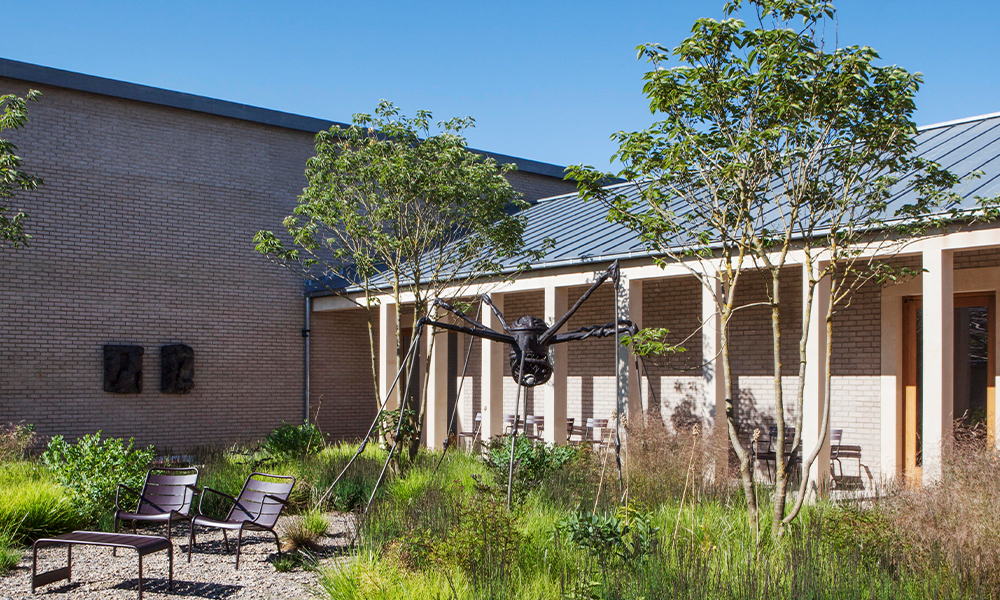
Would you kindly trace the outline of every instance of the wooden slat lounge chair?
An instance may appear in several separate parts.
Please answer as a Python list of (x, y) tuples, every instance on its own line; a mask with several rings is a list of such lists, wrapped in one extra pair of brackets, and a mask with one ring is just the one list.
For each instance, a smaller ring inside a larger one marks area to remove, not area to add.
[[(180, 521), (191, 521), (190, 511), (195, 493), (200, 491), (197, 487), (199, 472), (196, 467), (178, 468), (169, 468), (164, 467), (150, 469), (147, 473), (141, 493), (124, 484), (119, 484), (116, 490), (114, 522), (114, 532), (119, 532), (119, 523), (131, 521), (133, 533), (135, 533), (137, 522), (167, 523), (167, 539), (171, 537), (173, 523)], [(123, 499), (119, 496), (123, 489), (139, 500), (135, 510), (130, 512), (122, 507)]]
[(251, 531), (270, 532), (274, 537), (280, 557), (281, 551), (279, 538), (274, 528), (283, 508), (288, 504), (287, 500), (295, 483), (295, 478), (291, 476), (282, 476), (255, 472), (248, 477), (238, 497), (234, 497), (206, 486), (199, 502), (199, 513), (201, 513), (201, 504), (206, 494), (210, 492), (232, 500), (233, 504), (224, 520), (213, 519), (200, 514), (190, 521), (188, 556), (188, 562), (191, 562), (191, 553), (196, 543), (195, 526), (201, 526), (222, 529), (227, 552), (230, 550), (226, 530), (239, 530), (236, 552), (236, 567), (238, 571), (243, 531), (247, 530)]

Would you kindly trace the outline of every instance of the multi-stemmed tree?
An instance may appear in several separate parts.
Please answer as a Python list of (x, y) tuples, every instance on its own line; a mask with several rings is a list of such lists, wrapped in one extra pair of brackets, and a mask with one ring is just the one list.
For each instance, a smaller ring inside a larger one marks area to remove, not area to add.
[[(582, 165), (571, 169), (586, 196), (608, 203), (609, 218), (636, 230), (660, 263), (683, 263), (702, 284), (714, 291), (720, 281), (722, 294), (714, 294), (721, 319), (721, 351), (716, 363), (725, 383), (728, 438), (737, 457), (751, 522), (758, 527), (759, 517), (749, 436), (741, 436), (733, 407), (730, 323), (738, 309), (737, 294), (746, 271), (762, 272), (768, 284), (765, 301), (771, 313), (776, 471), (772, 523), (775, 536), (796, 517), (807, 494), (808, 473), (829, 430), (829, 400), (822, 418), (819, 445), (802, 448), (803, 410), (807, 370), (819, 367), (807, 362), (807, 341), (819, 282), (830, 282), (829, 303), (818, 308), (826, 330), (826, 398), (830, 397), (831, 360), (834, 317), (862, 283), (893, 274), (883, 260), (934, 222), (930, 217), (949, 207), (956, 196), (950, 191), (959, 178), (934, 163), (915, 158), (914, 98), (922, 78), (897, 66), (877, 66), (878, 54), (867, 46), (837, 47), (834, 6), (827, 2), (807, 0), (734, 0), (725, 5), (723, 20), (698, 19), (690, 36), (672, 50), (653, 43), (637, 47), (654, 68), (646, 74), (644, 92), (658, 121), (647, 130), (613, 135), (620, 146), (615, 156), (624, 167), (616, 176), (632, 181), (634, 187), (602, 188), (603, 174)], [(781, 322), (802, 318), (796, 392), (790, 400), (782, 389)], [(801, 314), (790, 314), (780, 287), (790, 265), (803, 265), (805, 296)], [(787, 506), (791, 468), (785, 463), (786, 448), (802, 458), (803, 475), (794, 504)], [(909, 189), (905, 206), (890, 209), (890, 199)], [(785, 438), (792, 407), (795, 437)]]
[[(390, 292), (399, 308), (404, 293), (413, 304), (415, 321), (427, 314), (433, 300), (449, 289), (449, 295), (458, 297), (470, 282), (509, 271), (518, 257), (534, 255), (524, 251), (522, 236), (526, 222), (516, 211), (526, 205), (504, 176), (514, 168), (467, 149), (464, 131), (473, 126), (473, 118), (455, 118), (439, 123), (435, 134), (430, 112), (420, 110), (413, 118), (401, 116), (393, 104), (382, 100), (374, 115), (357, 114), (350, 127), (329, 129), (316, 135), (316, 155), (307, 162), (307, 185), (293, 214), (284, 220), (288, 238), (263, 230), (256, 235), (257, 250), (288, 268), (339, 293), (352, 286), (365, 297), (357, 304), (367, 309), (373, 378), (377, 375), (371, 312), (375, 296)], [(423, 426), (426, 403), (399, 411), (416, 415), (410, 453), (415, 453)], [(397, 309), (395, 326), (397, 346), (402, 338), (401, 310)], [(403, 348), (397, 347), (397, 356), (403, 357)]]

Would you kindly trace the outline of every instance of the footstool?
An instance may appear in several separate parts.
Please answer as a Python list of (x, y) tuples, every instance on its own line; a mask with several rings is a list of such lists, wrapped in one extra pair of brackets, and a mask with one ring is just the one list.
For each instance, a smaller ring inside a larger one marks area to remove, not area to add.
[[(160, 536), (134, 535), (99, 532), (77, 531), (52, 538), (38, 539), (33, 545), (32, 582), (32, 594), (37, 587), (65, 579), (71, 581), (72, 545), (88, 545), (118, 548), (130, 548), (138, 552), (138, 598), (142, 600), (143, 588), (143, 556), (163, 550), (167, 550), (169, 558), (169, 570), (168, 587), (172, 590), (173, 554), (173, 546), (169, 539)], [(65, 545), (67, 549), (67, 566), (42, 573), (37, 573), (37, 561), (38, 549), (58, 545)]]

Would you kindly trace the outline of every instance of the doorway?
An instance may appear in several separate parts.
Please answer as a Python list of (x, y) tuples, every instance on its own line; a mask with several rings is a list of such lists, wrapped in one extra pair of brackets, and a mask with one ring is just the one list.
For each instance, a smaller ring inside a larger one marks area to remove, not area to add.
[[(981, 437), (989, 444), (994, 444), (995, 404), (995, 294), (972, 293), (954, 295), (954, 363), (953, 414), (963, 436)], [(903, 473), (908, 482), (919, 484), (922, 479), (922, 445), (921, 441), (923, 400), (922, 298), (916, 296), (903, 298), (903, 378), (902, 434)]]

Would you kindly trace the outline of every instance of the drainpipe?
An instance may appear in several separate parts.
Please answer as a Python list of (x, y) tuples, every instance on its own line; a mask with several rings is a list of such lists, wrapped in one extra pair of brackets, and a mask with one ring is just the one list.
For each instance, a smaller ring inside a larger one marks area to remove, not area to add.
[(311, 297), (305, 296), (305, 311), (304, 328), (301, 333), (304, 339), (304, 421), (308, 422), (310, 417), (310, 329)]

